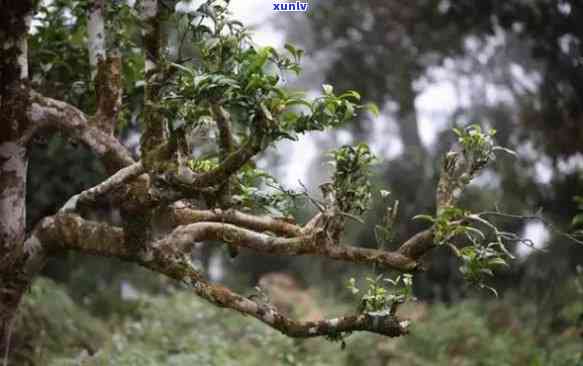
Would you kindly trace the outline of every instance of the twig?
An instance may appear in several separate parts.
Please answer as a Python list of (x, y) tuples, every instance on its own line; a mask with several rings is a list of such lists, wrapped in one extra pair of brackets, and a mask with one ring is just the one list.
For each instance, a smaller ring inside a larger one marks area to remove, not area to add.
[(537, 215), (523, 215), (509, 214), (496, 211), (486, 211), (476, 214), (479, 215), (497, 216), (499, 217), (529, 221), (540, 221), (544, 226), (548, 228), (553, 232), (570, 240), (578, 244), (583, 245), (583, 241), (576, 238), (574, 236), (556, 228), (554, 225), (542, 217)]

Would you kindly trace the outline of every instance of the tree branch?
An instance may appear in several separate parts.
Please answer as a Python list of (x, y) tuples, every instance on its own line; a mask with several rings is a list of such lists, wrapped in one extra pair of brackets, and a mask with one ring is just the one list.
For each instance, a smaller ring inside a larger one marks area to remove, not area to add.
[(89, 17), (87, 25), (88, 39), (89, 62), (91, 67), (92, 78), (94, 78), (96, 74), (97, 66), (99, 62), (105, 60), (105, 33), (104, 10), (105, 7), (104, 0), (91, 0), (89, 3)]
[(221, 153), (221, 160), (225, 160), (228, 155), (233, 151), (235, 145), (230, 121), (228, 114), (221, 106), (216, 104), (212, 104), (212, 110), (215, 121), (216, 121), (219, 132), (219, 142)]
[[(221, 241), (234, 246), (247, 248), (262, 254), (295, 256), (304, 255), (312, 255), (354, 263), (375, 264), (380, 267), (408, 272), (416, 269), (418, 265), (416, 261), (399, 252), (391, 252), (350, 246), (338, 244), (331, 245), (327, 239), (324, 231), (320, 230), (304, 236), (285, 238), (277, 237), (247, 229), (232, 224), (213, 222), (199, 222), (177, 227), (172, 233), (154, 243), (153, 247), (172, 247), (182, 252), (190, 252), (196, 242), (211, 240)], [(416, 243), (422, 239), (416, 239)]]
[(121, 57), (119, 52), (106, 52), (106, 46), (105, 15), (106, 5), (104, 0), (91, 0), (89, 4), (88, 39), (88, 45), (92, 79), (94, 79), (96, 94), (96, 100), (97, 110), (95, 115), (91, 120), (92, 123), (105, 132), (111, 135), (115, 128), (118, 114), (121, 110), (122, 98)]
[(251, 138), (248, 142), (237, 150), (227, 156), (223, 162), (216, 168), (206, 173), (195, 176), (192, 182), (193, 185), (198, 188), (203, 188), (219, 184), (223, 182), (240, 169), (253, 157), (260, 151), (260, 146), (255, 140), (255, 138)]
[(141, 139), (141, 150), (143, 163), (147, 171), (151, 172), (158, 171), (160, 167), (156, 158), (155, 150), (166, 143), (167, 133), (164, 117), (160, 109), (162, 72), (160, 63), (161, 59), (161, 25), (159, 8), (157, 0), (142, 0), (142, 32), (144, 45), (145, 59), (145, 66), (144, 75), (145, 81), (144, 104), (144, 127)]
[(303, 232), (301, 227), (278, 218), (274, 218), (270, 216), (257, 216), (245, 213), (232, 209), (224, 210), (220, 209), (206, 210), (194, 210), (177, 203), (173, 209), (173, 221), (176, 226), (185, 225), (200, 222), (213, 222), (228, 223), (259, 232), (269, 232), (286, 237), (295, 237), (302, 236)]
[(193, 267), (188, 257), (171, 246), (152, 245), (148, 257), (137, 257), (125, 246), (123, 231), (119, 228), (84, 220), (79, 215), (58, 215), (45, 219), (35, 230), (29, 242), (43, 243), (48, 253), (65, 250), (71, 250), (93, 255), (113, 257), (140, 264), (145, 267), (191, 286), (197, 295), (220, 307), (228, 308), (253, 317), (290, 337), (304, 338), (328, 335), (337, 336), (344, 332), (366, 331), (393, 337), (407, 334), (409, 323), (387, 313), (365, 313), (324, 320), (300, 322), (289, 318), (282, 314), (271, 304), (260, 303), (249, 298), (244, 297), (221, 285), (208, 283)]
[(75, 211), (80, 203), (92, 203), (96, 201), (98, 197), (104, 195), (113, 190), (119, 187), (126, 182), (139, 176), (145, 171), (140, 161), (120, 170), (106, 180), (96, 186), (93, 187), (71, 197), (59, 211), (64, 212)]
[(394, 315), (366, 313), (316, 321), (298, 321), (288, 318), (277, 310), (272, 304), (262, 304), (240, 295), (221, 285), (212, 285), (193, 276), (191, 280), (195, 291), (199, 296), (220, 307), (228, 308), (253, 317), (288, 336), (296, 338), (307, 338), (321, 336), (337, 336), (345, 332), (366, 331), (392, 337), (397, 337), (408, 333), (409, 321), (397, 319)]
[(119, 53), (115, 52), (98, 61), (95, 82), (97, 109), (95, 116), (91, 120), (92, 124), (96, 126), (107, 134), (112, 135), (115, 129), (117, 123), (117, 119), (122, 107), (122, 98), (123, 94), (121, 73), (122, 71), (122, 61)]
[(399, 247), (398, 252), (403, 255), (415, 261), (419, 260), (422, 256), (435, 247), (433, 240), (433, 229), (428, 229), (418, 233), (413, 236)]
[(24, 134), (19, 142), (23, 144), (29, 143), (36, 134), (43, 130), (55, 130), (89, 147), (104, 164), (109, 169), (116, 171), (134, 163), (134, 161), (127, 149), (114, 137), (89, 124), (87, 116), (77, 108), (65, 102), (42, 96), (38, 93), (31, 91), (31, 103), (29, 108), (27, 114), (32, 126)]

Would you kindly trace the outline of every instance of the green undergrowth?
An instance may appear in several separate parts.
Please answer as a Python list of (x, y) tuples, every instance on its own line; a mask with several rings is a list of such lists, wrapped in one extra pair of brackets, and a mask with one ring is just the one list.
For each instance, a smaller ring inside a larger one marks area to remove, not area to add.
[[(552, 329), (551, 325), (539, 319), (540, 313), (531, 305), (520, 305), (519, 297), (480, 303), (476, 301), (466, 301), (453, 306), (438, 304), (429, 306), (404, 304), (401, 310), (413, 309), (419, 319), (415, 321), (410, 335), (399, 339), (390, 339), (366, 333), (353, 334), (346, 339), (347, 347), (342, 351), (340, 344), (321, 339), (303, 340), (290, 339), (268, 328), (250, 317), (245, 317), (230, 311), (216, 308), (184, 291), (174, 290), (165, 295), (143, 296), (133, 304), (135, 311), (131, 315), (116, 316), (105, 319), (97, 318), (72, 301), (63, 288), (48, 280), (41, 279), (36, 282), (22, 306), (13, 340), (12, 357), (15, 365), (75, 365), (90, 366), (103, 365), (136, 366), (163, 365), (179, 366), (186, 365), (380, 365), (419, 366), (423, 365), (486, 366), (492, 365), (541, 366), (583, 366), (583, 341), (580, 320), (583, 299), (576, 297), (556, 315), (564, 321), (560, 329)], [(347, 310), (346, 304), (324, 309), (326, 313), (338, 314)]]

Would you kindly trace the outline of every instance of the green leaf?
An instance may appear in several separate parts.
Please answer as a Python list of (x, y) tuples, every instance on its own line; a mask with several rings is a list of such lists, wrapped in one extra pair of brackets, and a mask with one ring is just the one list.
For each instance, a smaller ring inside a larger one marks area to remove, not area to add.
[(333, 95), (333, 86), (329, 84), (323, 84), (322, 87), (323, 90), (325, 95)]
[(380, 115), (380, 111), (378, 106), (374, 103), (368, 103), (365, 105), (365, 109), (372, 114), (373, 114), (374, 117), (379, 117)]
[(500, 258), (489, 259), (488, 264), (490, 266), (503, 266), (508, 267), (508, 264), (504, 259)]
[(495, 297), (498, 297), (499, 296), (497, 290), (492, 287), (482, 284), (479, 285), (481, 286), (479, 287), (484, 288), (490, 291), (494, 294)]
[(187, 73), (192, 76), (196, 75), (194, 74), (196, 73), (192, 70), (182, 65), (176, 63), (170, 62), (169, 65)]
[(430, 215), (424, 214), (419, 214), (421, 215), (417, 215), (412, 218), (414, 220), (423, 220), (428, 221), (433, 223), (435, 222), (435, 218)]
[(360, 101), (361, 97), (359, 93), (353, 90), (349, 90), (341, 95), (340, 96), (341, 99), (352, 98), (356, 101)]

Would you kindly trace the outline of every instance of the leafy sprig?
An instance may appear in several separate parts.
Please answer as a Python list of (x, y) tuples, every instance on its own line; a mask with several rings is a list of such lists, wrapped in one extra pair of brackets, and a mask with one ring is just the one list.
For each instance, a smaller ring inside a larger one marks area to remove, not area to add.
[(359, 312), (364, 313), (387, 313), (393, 315), (397, 305), (409, 301), (415, 300), (413, 293), (413, 275), (409, 274), (402, 274), (393, 279), (387, 277), (383, 274), (379, 274), (377, 277), (366, 277), (367, 287), (364, 291), (357, 287), (356, 279), (350, 278), (347, 287), (353, 295), (359, 296)]
[(369, 180), (370, 170), (371, 165), (375, 163), (376, 159), (366, 144), (359, 144), (355, 146), (343, 146), (329, 154), (333, 158), (332, 163), (335, 168), (333, 179), (333, 186), (336, 193), (336, 201), (341, 211), (348, 213), (362, 214), (367, 210), (372, 196), (371, 184)]

